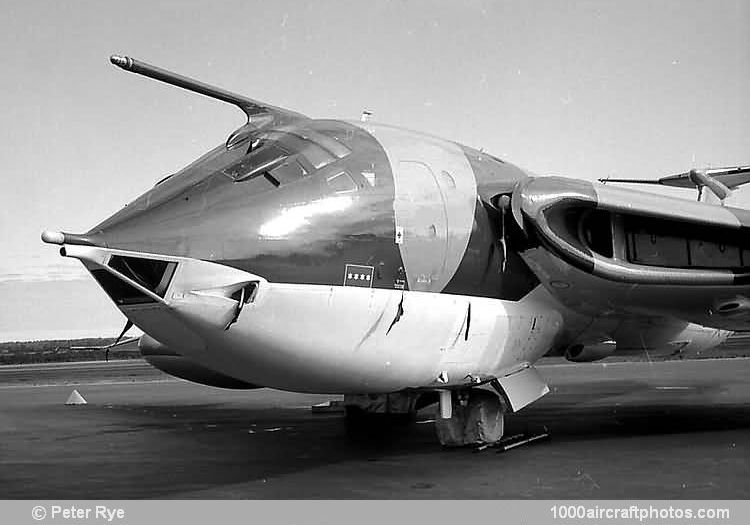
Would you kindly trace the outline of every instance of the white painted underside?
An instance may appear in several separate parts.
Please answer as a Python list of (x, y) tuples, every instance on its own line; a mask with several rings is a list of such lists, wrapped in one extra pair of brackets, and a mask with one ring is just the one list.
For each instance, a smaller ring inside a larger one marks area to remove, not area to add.
[[(214, 263), (175, 257), (153, 256), (180, 263), (164, 298), (147, 305), (120, 306), (124, 314), (146, 333), (177, 352), (209, 368), (247, 382), (291, 391), (329, 393), (386, 393), (408, 388), (455, 386), (506, 375), (529, 366), (549, 349), (563, 322), (542, 286), (518, 302), (445, 294), (352, 287), (270, 283), (257, 276)], [(236, 313), (237, 302), (227, 296), (237, 283), (259, 282), (254, 301), (245, 305), (235, 323), (224, 329)], [(77, 248), (74, 255), (90, 266), (106, 267), (107, 254), (125, 252), (95, 248)]]
[[(249, 382), (286, 390), (328, 393), (392, 392), (406, 388), (457, 385), (504, 375), (529, 365), (548, 350), (561, 325), (560, 314), (545, 307), (541, 298), (531, 296), (519, 303), (491, 299), (430, 293), (333, 286), (263, 283), (254, 303), (246, 305), (235, 324), (225, 331), (227, 312), (232, 312), (236, 302), (223, 298), (186, 293), (181, 300), (170, 301), (171, 307), (166, 313), (198, 335), (206, 346), (184, 345), (174, 349), (213, 369)], [(158, 325), (148, 332), (159, 339)]]
[[(183, 352), (205, 365), (248, 382), (289, 390), (315, 392), (391, 392), (405, 388), (465, 384), (476, 378), (501, 376), (535, 361), (547, 350), (560, 325), (559, 316), (551, 312), (546, 313), (534, 299), (521, 303), (452, 295), (347, 287), (264, 283), (254, 303), (246, 305), (236, 323), (227, 331), (223, 330), (224, 318), (217, 312), (233, 308), (234, 301), (212, 297), (188, 295), (172, 304), (172, 311), (207, 343), (204, 349), (192, 348)], [(403, 312), (397, 321), (400, 303)], [(466, 315), (471, 305), (470, 322)], [(443, 374), (444, 383), (437, 379)]]

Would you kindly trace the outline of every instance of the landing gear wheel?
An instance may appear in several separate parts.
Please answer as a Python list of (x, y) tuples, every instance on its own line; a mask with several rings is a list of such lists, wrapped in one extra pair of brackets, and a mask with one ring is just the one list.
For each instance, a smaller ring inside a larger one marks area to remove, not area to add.
[(452, 417), (448, 419), (437, 418), (435, 425), (439, 441), (443, 446), (450, 447), (472, 446), (495, 443), (502, 438), (504, 431), (504, 419), (505, 407), (503, 401), (494, 393), (478, 389), (473, 389), (457, 393), (452, 396)]

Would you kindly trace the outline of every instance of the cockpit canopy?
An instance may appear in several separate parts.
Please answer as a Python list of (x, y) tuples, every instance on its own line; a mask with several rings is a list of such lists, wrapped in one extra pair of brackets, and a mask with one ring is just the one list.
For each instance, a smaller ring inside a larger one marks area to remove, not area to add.
[(247, 134), (244, 126), (231, 135), (227, 141), (227, 149), (246, 148), (247, 154), (220, 171), (236, 183), (264, 176), (274, 187), (293, 182), (348, 156), (352, 152), (347, 146), (335, 138), (309, 128), (289, 127)]

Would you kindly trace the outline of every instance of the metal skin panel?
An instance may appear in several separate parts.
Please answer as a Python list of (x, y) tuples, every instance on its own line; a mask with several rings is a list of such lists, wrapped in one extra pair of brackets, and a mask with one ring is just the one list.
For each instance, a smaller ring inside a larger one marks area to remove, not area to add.
[[(534, 230), (539, 242), (565, 262), (601, 279), (631, 284), (689, 286), (717, 286), (730, 287), (750, 279), (750, 272), (740, 273), (731, 269), (699, 269), (672, 267), (647, 266), (631, 263), (623, 259), (605, 257), (570, 240), (578, 235), (565, 225), (562, 213), (565, 209), (586, 208), (620, 212), (703, 226), (721, 227), (736, 231), (750, 226), (750, 212), (693, 202), (618, 188), (609, 188), (582, 181), (553, 177), (527, 179), (516, 188), (513, 196), (514, 206), (519, 206), (523, 214), (523, 227), (529, 231)], [(558, 218), (553, 217), (553, 210), (559, 210)]]
[[(207, 315), (207, 306), (184, 301), (173, 304), (172, 309), (185, 322), (196, 329), (209, 348), (222, 348), (222, 353), (196, 352), (188, 355), (200, 362), (208, 360), (213, 368), (250, 382), (287, 390), (327, 393), (386, 393), (411, 388), (460, 386), (504, 375), (538, 358), (552, 342), (560, 327), (560, 317), (553, 314), (537, 322), (542, 339), (522, 351), (513, 344), (517, 339), (529, 340), (529, 329), (521, 320), (533, 318), (533, 302), (510, 302), (478, 298), (472, 299), (472, 309), (477, 325), (476, 332), (470, 331), (468, 341), (461, 329), (465, 311), (462, 307), (468, 297), (420, 292), (268, 283), (251, 308), (246, 307), (231, 330), (223, 331)], [(292, 330), (287, 313), (291, 310), (296, 312)]]
[(441, 292), (454, 275), (465, 253), (473, 225), (477, 191), (474, 173), (462, 149), (454, 143), (394, 127), (367, 123), (362, 126), (377, 139), (385, 151), (393, 171), (395, 191), (394, 204), (396, 229), (403, 228), (403, 235), (399, 247), (404, 261), (409, 290)]
[[(527, 178), (527, 173), (514, 165), (500, 160), (472, 148), (462, 147), (477, 180), (477, 201), (471, 235), (459, 267), (443, 292), (513, 300), (518, 300), (538, 285), (537, 279), (519, 255), (508, 235), (504, 235), (502, 213), (491, 204), (494, 196), (511, 193), (517, 183)], [(513, 219), (508, 214), (506, 227), (510, 227)], [(502, 242), (502, 237), (506, 237), (506, 243)]]
[(524, 251), (523, 256), (542, 283), (562, 304), (575, 311), (588, 316), (612, 318), (616, 321), (628, 316), (654, 316), (670, 318), (680, 322), (689, 321), (703, 326), (726, 330), (750, 330), (750, 318), (746, 309), (734, 315), (720, 313), (716, 308), (717, 304), (740, 297), (750, 297), (750, 286), (744, 285), (711, 286), (679, 285), (640, 285), (603, 279), (563, 262), (560, 258), (544, 248), (540, 247)]
[(633, 211), (639, 214), (665, 218), (669, 217), (690, 222), (737, 228), (742, 224), (750, 225), (750, 212), (744, 210), (727, 207), (707, 205), (703, 203), (668, 196), (636, 191), (626, 188), (592, 183), (588, 183), (594, 191), (596, 200), (601, 208), (624, 212)]
[[(609, 283), (565, 263), (545, 248), (518, 244), (508, 233), (513, 214), (494, 208), (493, 196), (511, 193), (519, 182), (526, 189), (530, 181), (524, 171), (475, 150), (413, 132), (372, 124), (362, 125), (336, 121), (305, 121), (297, 131), (292, 125), (284, 131), (330, 138), (343, 146), (330, 164), (278, 187), (262, 176), (234, 182), (223, 170), (246, 155), (252, 135), (230, 148), (221, 146), (157, 186), (83, 236), (62, 235), (81, 246), (70, 246), (70, 255), (80, 257), (90, 269), (106, 263), (106, 253), (130, 253), (182, 261), (173, 279), (181, 285), (149, 305), (121, 305), (124, 314), (152, 337), (203, 366), (250, 383), (297, 391), (337, 393), (385, 393), (410, 388), (439, 388), (465, 386), (505, 376), (528, 366), (551, 348), (563, 347), (586, 334), (586, 326), (617, 327), (617, 320), (591, 323), (609, 312), (664, 315), (705, 322), (706, 302), (717, 297), (708, 287), (696, 295), (694, 287), (659, 289)], [(239, 312), (226, 287), (239, 287), (254, 278), (263, 284), (254, 301)], [(557, 180), (570, 197), (596, 202), (597, 194), (585, 182), (572, 188)], [(560, 192), (538, 191), (527, 201), (540, 209), (559, 198)], [(330, 185), (344, 171), (357, 188)], [(550, 284), (556, 280), (573, 286), (564, 292)], [(677, 312), (673, 305), (675, 295), (685, 299)], [(526, 217), (535, 217), (527, 205)]]
[[(138, 255), (176, 262), (178, 267), (163, 299), (144, 305), (120, 304), (120, 311), (156, 340), (206, 368), (246, 382), (287, 390), (324, 393), (385, 393), (411, 388), (434, 388), (477, 384), (526, 368), (552, 345), (562, 326), (562, 319), (548, 293), (541, 287), (518, 302), (444, 294), (356, 287), (270, 283), (259, 276), (214, 263), (192, 259), (139, 253)], [(90, 270), (106, 269), (109, 254), (130, 255), (134, 253), (73, 245), (66, 253), (83, 261)], [(257, 292), (236, 316), (237, 302), (231, 298), (232, 291), (250, 281), (258, 284)], [(467, 321), (467, 307), (471, 303), (471, 322)], [(236, 321), (228, 326), (227, 321), (234, 316)]]
[(502, 386), (504, 393), (513, 411), (516, 412), (531, 403), (544, 396), (549, 392), (549, 388), (539, 372), (534, 367), (530, 367), (519, 372), (498, 379), (499, 384)]
[[(750, 227), (750, 212), (704, 205), (559, 178), (538, 178), (491, 155), (428, 135), (369, 122), (314, 120), (122, 56), (111, 59), (119, 67), (240, 106), (249, 120), (221, 145), (154, 187), (84, 235), (44, 232), (44, 241), (63, 245), (62, 254), (81, 259), (122, 312), (162, 350), (160, 364), (186, 376), (208, 378), (214, 372), (245, 383), (299, 392), (343, 394), (416, 393), (412, 390), (440, 391), (441, 401), (451, 397), (449, 390), (490, 384), (504, 393), (514, 411), (549, 391), (531, 365), (550, 350), (563, 351), (573, 343), (596, 344), (616, 336), (619, 347), (632, 349), (634, 331), (642, 331), (649, 344), (668, 349), (686, 339), (697, 348), (720, 342), (726, 333), (706, 327), (750, 329), (750, 275), (738, 277), (729, 270), (639, 267), (615, 250), (602, 250), (600, 229), (579, 227), (580, 243), (560, 230), (576, 220), (565, 212), (572, 206), (729, 228), (736, 233)], [(729, 258), (709, 228), (694, 249), (706, 266), (717, 266)], [(659, 260), (659, 243), (649, 252), (644, 240), (641, 245), (648, 260)], [(131, 266), (112, 264), (112, 255), (137, 258)], [(663, 325), (644, 328), (636, 319), (663, 319)], [(747, 248), (732, 256), (743, 263)], [(604, 233), (614, 238), (616, 225)]]
[[(405, 134), (409, 137), (400, 147), (415, 151), (410, 158), (423, 158), (434, 167), (420, 170), (432, 180), (433, 192), (424, 192), (424, 185), (410, 183), (409, 173), (401, 175), (401, 199), (394, 199), (397, 191), (388, 157), (378, 140), (356, 124), (334, 121), (305, 121), (303, 134), (324, 135), (351, 149), (353, 153), (298, 181), (276, 188), (261, 177), (235, 183), (222, 173), (225, 167), (243, 158), (253, 137), (228, 150), (222, 145), (159, 184), (81, 237), (91, 243), (108, 247), (210, 260), (262, 275), (275, 282), (319, 284), (340, 284), (347, 263), (374, 266), (373, 288), (404, 288), (512, 299), (519, 299), (537, 284), (516, 251), (502, 252), (497, 242), (500, 231), (500, 218), (496, 211), (482, 203), (476, 196), (509, 191), (517, 181), (527, 176), (521, 169), (475, 150), (413, 132), (378, 127), (391, 143)], [(404, 244), (396, 245), (396, 212), (405, 214), (415, 200), (422, 203), (416, 219), (407, 219), (418, 235), (406, 235)], [(357, 192), (337, 194), (326, 182), (343, 169), (350, 174), (357, 184)], [(414, 254), (413, 272), (402, 261), (402, 252)], [(294, 133), (294, 126), (283, 128)]]
[(651, 357), (658, 355), (692, 355), (708, 348), (712, 348), (724, 342), (732, 332), (724, 330), (717, 330), (694, 324), (656, 317), (636, 318), (624, 319), (613, 333), (614, 338), (617, 342), (617, 351), (619, 355), (636, 354)]
[[(542, 287), (529, 294), (537, 283), (529, 281), (510, 301), (496, 300), (505, 296), (503, 284), (524, 282), (503, 259), (518, 255), (497, 252), (498, 214), (478, 200), (475, 171), (487, 183), (509, 187), (525, 174), (516, 168), (451, 143), (410, 132), (378, 126), (377, 133), (389, 149), (359, 127), (337, 121), (306, 121), (300, 135), (322, 134), (344, 145), (337, 161), (279, 188), (260, 176), (236, 182), (225, 175), (225, 167), (241, 159), (253, 137), (227, 150), (220, 147), (175, 176), (169, 178), (83, 236), (89, 242), (107, 249), (75, 245), (70, 253), (95, 267), (106, 263), (106, 253), (136, 253), (146, 257), (181, 261), (167, 296), (149, 305), (121, 305), (124, 314), (152, 337), (203, 366), (247, 382), (297, 391), (324, 392), (386, 392), (404, 389), (472, 384), (516, 371), (542, 356), (559, 336), (563, 323), (556, 303)], [(239, 310), (229, 293), (255, 278), (264, 284), (253, 302)], [(344, 170), (356, 183), (356, 191), (334, 189), (327, 184)], [(407, 232), (402, 245), (395, 242), (400, 218)], [(434, 253), (438, 264), (429, 268), (419, 260)], [(395, 158), (399, 163), (395, 178), (391, 168)], [(451, 294), (423, 293), (414, 287)], [(419, 210), (409, 216), (409, 205)]]
[(556, 226), (549, 224), (548, 211), (557, 207), (589, 206), (593, 208), (653, 216), (714, 225), (739, 230), (750, 225), (750, 215), (747, 211), (706, 205), (616, 188), (605, 188), (582, 181), (550, 177), (526, 180), (518, 187), (513, 198), (522, 211), (524, 226), (530, 235), (531, 245), (522, 250), (522, 256), (545, 286), (570, 310), (595, 318), (592, 328), (576, 334), (575, 330), (565, 330), (575, 341), (584, 341), (589, 338), (613, 337), (623, 321), (638, 316), (665, 318), (669, 331), (680, 332), (688, 321), (709, 328), (709, 334), (692, 332), (692, 339), (718, 342), (728, 334), (716, 330), (747, 330), (750, 326), (750, 316), (746, 307), (733, 311), (721, 311), (720, 306), (730, 302), (741, 303), (750, 293), (750, 286), (739, 280), (733, 271), (708, 269), (690, 269), (647, 267), (631, 264), (619, 258), (610, 259), (574, 245), (556, 233)]
[[(394, 241), (394, 185), (390, 166), (381, 146), (367, 133), (349, 124), (336, 121), (307, 121), (303, 127), (335, 138), (354, 152), (292, 183), (275, 187), (263, 177), (236, 183), (222, 173), (222, 168), (244, 156), (247, 146), (227, 150), (221, 147), (176, 175), (161, 183), (85, 235), (96, 244), (113, 248), (190, 257), (217, 262), (262, 275), (275, 282), (318, 284), (341, 284), (346, 264), (374, 266), (373, 287), (392, 289), (403, 274), (401, 255)], [(357, 185), (356, 191), (341, 193), (329, 186), (328, 179), (345, 170)]]

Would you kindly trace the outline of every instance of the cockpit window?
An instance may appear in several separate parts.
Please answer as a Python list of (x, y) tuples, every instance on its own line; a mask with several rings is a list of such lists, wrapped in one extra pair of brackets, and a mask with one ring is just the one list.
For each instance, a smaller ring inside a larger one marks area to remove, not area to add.
[(352, 151), (336, 139), (313, 130), (295, 128), (293, 129), (272, 131), (267, 135), (268, 140), (274, 140), (287, 150), (296, 152), (308, 163), (312, 169), (320, 169), (337, 160), (348, 156)]
[(351, 150), (346, 146), (333, 138), (315, 131), (306, 129), (292, 132), (292, 134), (309, 141), (325, 149), (339, 159), (343, 158), (350, 154)]
[(336, 193), (349, 193), (357, 190), (357, 185), (347, 172), (341, 172), (327, 178), (328, 186)]
[(299, 154), (302, 160), (307, 162), (311, 170), (316, 170), (324, 167), (336, 160), (335, 156), (320, 146), (301, 137), (295, 134), (279, 131), (274, 131), (269, 134), (266, 140), (273, 140), (289, 151), (293, 151)]
[(288, 159), (283, 163), (269, 171), (270, 175), (282, 185), (291, 183), (301, 179), (308, 174), (306, 170), (295, 160)]
[(284, 163), (289, 156), (287, 152), (281, 149), (273, 143), (261, 143), (244, 157), (223, 170), (224, 174), (236, 182), (249, 180), (255, 177), (260, 176)]
[[(247, 181), (261, 176), (266, 178), (276, 186), (287, 184), (301, 179), (314, 171), (325, 167), (351, 153), (349, 148), (334, 138), (312, 130), (296, 128), (271, 130), (263, 134), (253, 136), (247, 147), (247, 155), (222, 170), (223, 174), (236, 182)], [(348, 175), (353, 187), (341, 191), (356, 191), (356, 186)], [(340, 181), (336, 184), (345, 184)]]

